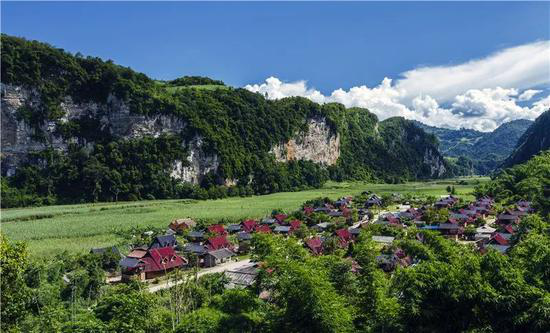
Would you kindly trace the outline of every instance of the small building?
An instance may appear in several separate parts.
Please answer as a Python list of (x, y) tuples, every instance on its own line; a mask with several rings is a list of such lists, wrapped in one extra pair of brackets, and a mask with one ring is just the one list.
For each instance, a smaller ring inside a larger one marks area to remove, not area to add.
[(176, 254), (173, 247), (164, 247), (162, 248), (153, 248), (148, 250), (145, 256), (139, 259), (137, 258), (127, 257), (123, 259), (119, 263), (122, 269), (122, 280), (127, 281), (131, 279), (136, 279), (141, 280), (155, 278), (163, 275), (175, 269), (181, 268), (187, 264), (186, 260)]
[(204, 231), (190, 231), (187, 236), (187, 238), (194, 242), (201, 241), (204, 239)]
[(216, 224), (208, 226), (208, 231), (211, 233), (218, 235), (226, 235), (227, 233), (223, 225), (219, 224)]
[(185, 252), (194, 254), (198, 256), (202, 256), (206, 254), (208, 250), (207, 251), (207, 247), (198, 243), (188, 243), (184, 245), (183, 250)]
[(349, 230), (344, 228), (345, 229), (339, 229), (335, 231), (335, 233), (337, 236), (340, 243), (340, 246), (345, 248), (346, 247), (348, 246), (349, 242), (353, 241), (352, 240), (351, 234)]
[(315, 237), (306, 241), (306, 244), (313, 254), (318, 255), (322, 253), (322, 242), (321, 238), (317, 237)]
[(246, 232), (248, 233), (253, 232), (257, 225), (258, 225), (256, 221), (254, 220), (246, 220), (242, 222), (242, 229)]
[(276, 223), (277, 221), (276, 219), (272, 218), (264, 218), (263, 220), (262, 218), (261, 224), (268, 225), (272, 225)]
[(230, 250), (226, 248), (222, 248), (218, 250), (214, 250), (210, 251), (205, 255), (204, 264), (207, 267), (213, 267), (219, 264), (229, 261), (232, 257), (236, 255), (235, 253)]
[(242, 226), (239, 224), (231, 224), (227, 226), (227, 231), (230, 233), (240, 232), (242, 230)]
[(237, 233), (237, 240), (240, 242), (246, 241), (250, 241), (252, 239), (252, 235), (250, 233), (246, 232), (242, 231), (244, 232), (241, 232)]
[(193, 220), (189, 218), (184, 218), (182, 219), (176, 219), (172, 221), (169, 225), (169, 229), (173, 230), (175, 232), (180, 234), (184, 232), (185, 230), (193, 228), (196, 226), (196, 222)]
[(164, 235), (162, 236), (156, 236), (153, 240), (149, 247), (151, 249), (169, 247), (174, 247), (177, 245), (177, 241), (175, 236), (173, 235)]
[(270, 227), (267, 225), (263, 224), (261, 225), (260, 225), (255, 228), (255, 232), (260, 233), (271, 233), (272, 231)]
[(321, 222), (323, 223), (319, 223), (313, 226), (312, 229), (316, 230), (318, 232), (323, 232), (328, 229), (329, 226), (331, 226), (331, 223), (327, 222)]
[(224, 272), (225, 277), (227, 277), (229, 281), (225, 286), (228, 289), (241, 288), (245, 288), (251, 286), (255, 282), (256, 278), (260, 271), (255, 264), (249, 266), (243, 267), (237, 270), (229, 270)]
[(286, 235), (290, 233), (291, 231), (291, 227), (289, 226), (276, 226), (274, 230), (275, 233), (284, 234)]
[(290, 226), (291, 230), (289, 231), (294, 231), (300, 228), (302, 222), (298, 220), (294, 220), (290, 222)]
[(232, 246), (227, 239), (226, 236), (217, 236), (208, 239), (208, 248), (210, 251), (217, 250), (224, 248), (232, 248)]
[(288, 216), (285, 214), (276, 214), (274, 217), (278, 223), (283, 223), (283, 222)]

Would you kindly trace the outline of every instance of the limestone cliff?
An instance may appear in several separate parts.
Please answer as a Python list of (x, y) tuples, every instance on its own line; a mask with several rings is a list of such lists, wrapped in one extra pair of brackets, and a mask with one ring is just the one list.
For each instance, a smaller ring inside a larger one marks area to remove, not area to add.
[(309, 129), (305, 132), (300, 134), (286, 142), (277, 145), (270, 150), (275, 156), (276, 160), (280, 162), (287, 162), (293, 160), (304, 160), (311, 161), (325, 165), (335, 165), (340, 155), (340, 138), (339, 134), (334, 133), (327, 124), (325, 119), (310, 119), (307, 125)]

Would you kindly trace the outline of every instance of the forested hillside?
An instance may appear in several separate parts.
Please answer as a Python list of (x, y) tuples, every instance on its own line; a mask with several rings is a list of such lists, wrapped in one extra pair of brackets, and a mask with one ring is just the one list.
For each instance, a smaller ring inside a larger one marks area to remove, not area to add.
[(519, 163), (522, 163), (526, 161), (534, 155), (542, 151), (550, 148), (550, 110), (541, 114), (520, 138), (515, 149), (509, 157), (505, 160), (503, 167), (509, 167)]
[(432, 133), (438, 138), (440, 151), (444, 156), (449, 157), (456, 161), (457, 166), (461, 169), (461, 173), (487, 174), (497, 168), (512, 152), (517, 144), (519, 139), (533, 122), (529, 120), (521, 119), (508, 122), (503, 124), (493, 131), (486, 133), (470, 129), (462, 129), (456, 130), (434, 127), (423, 124), (419, 122), (414, 122), (420, 127), (424, 129), (427, 133)]
[[(391, 119), (381, 122), (366, 109), (347, 109), (338, 103), (320, 105), (303, 98), (289, 98), (272, 101), (259, 94), (226, 86), (220, 81), (197, 77), (185, 77), (169, 81), (158, 81), (132, 70), (98, 58), (71, 54), (43, 43), (2, 35), (2, 170), (3, 206), (12, 206), (71, 202), (125, 200), (189, 197), (202, 198), (257, 194), (319, 186), (327, 179), (354, 179), (398, 182), (413, 179), (441, 177), (448, 174), (445, 163), (437, 150), (434, 137), (425, 133), (404, 119)], [(274, 157), (274, 147), (278, 147), (283, 156)]]

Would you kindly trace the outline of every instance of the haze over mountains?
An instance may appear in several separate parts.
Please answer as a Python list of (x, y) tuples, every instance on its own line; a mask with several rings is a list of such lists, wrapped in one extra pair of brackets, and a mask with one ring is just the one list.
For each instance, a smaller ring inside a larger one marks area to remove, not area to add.
[(430, 126), (424, 124), (419, 122), (414, 122), (419, 126), (429, 133), (436, 135), (439, 140), (439, 147), (440, 151), (444, 156), (453, 158), (466, 157), (472, 161), (472, 172), (476, 174), (486, 174), (492, 171), (501, 165), (506, 158), (513, 152), (520, 138), (534, 121), (522, 119), (508, 122), (503, 124), (493, 131), (489, 132), (482, 132), (470, 129), (463, 129), (455, 130)]

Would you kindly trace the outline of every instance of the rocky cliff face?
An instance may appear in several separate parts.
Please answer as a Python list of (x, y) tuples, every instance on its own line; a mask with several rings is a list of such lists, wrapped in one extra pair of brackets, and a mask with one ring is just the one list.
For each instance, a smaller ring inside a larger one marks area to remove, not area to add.
[(340, 155), (340, 136), (333, 133), (324, 119), (310, 119), (308, 122), (308, 130), (287, 142), (279, 144), (272, 148), (271, 151), (275, 156), (276, 160), (280, 162), (286, 162), (294, 160), (305, 160), (327, 165), (334, 165), (337, 161)]
[[(40, 98), (35, 91), (16, 86), (1, 84), (1, 103), (2, 113), (1, 130), (2, 152), (2, 175), (14, 175), (17, 166), (25, 157), (28, 153), (42, 150), (49, 147), (56, 149), (65, 150), (69, 142), (78, 142), (80, 138), (72, 138), (66, 141), (56, 132), (57, 126), (56, 122), (51, 121), (40, 126), (43, 139), (38, 139), (34, 130), (28, 123), (18, 118), (18, 110), (22, 107), (39, 108)], [(175, 134), (185, 130), (185, 123), (176, 117), (161, 115), (146, 116), (131, 114), (127, 105), (113, 96), (109, 96), (107, 104), (103, 105), (95, 103), (75, 103), (68, 95), (60, 105), (65, 115), (58, 122), (63, 123), (85, 117), (92, 117), (100, 120), (101, 130), (106, 130), (115, 138), (139, 138), (145, 136), (157, 137), (163, 134)]]
[[(17, 167), (29, 153), (39, 151), (49, 147), (61, 150), (65, 150), (70, 142), (79, 142), (85, 144), (90, 142), (81, 142), (80, 138), (65, 140), (57, 134), (55, 122), (50, 122), (40, 127), (44, 140), (37, 139), (33, 128), (23, 120), (18, 118), (18, 110), (24, 106), (35, 108), (39, 106), (40, 98), (35, 91), (2, 83), (1, 91), (2, 121), (1, 125), (2, 153), (2, 175), (14, 175)], [(132, 114), (126, 104), (115, 97), (111, 95), (105, 105), (94, 103), (75, 103), (70, 97), (66, 97), (60, 105), (65, 115), (58, 122), (63, 123), (84, 117), (99, 118), (102, 130), (106, 130), (115, 138), (138, 138), (146, 136), (158, 137), (163, 134), (176, 134), (186, 130), (186, 124), (182, 120), (172, 116), (160, 115), (147, 116)], [(276, 145), (271, 151), (279, 162), (286, 162), (294, 160), (306, 160), (326, 165), (334, 165), (340, 156), (340, 136), (332, 132), (325, 119), (309, 119), (307, 131), (286, 142)], [(217, 154), (207, 153), (202, 149), (203, 143), (202, 137), (196, 136), (186, 144), (188, 152), (187, 160), (175, 160), (171, 174), (173, 178), (198, 185), (206, 173), (216, 172), (220, 164)], [(227, 180), (226, 184), (231, 184), (233, 180)]]
[(432, 178), (438, 178), (444, 175), (446, 171), (445, 165), (441, 155), (434, 151), (430, 149), (426, 149), (424, 154), (423, 161), (425, 165), (429, 166), (430, 170), (430, 174)]

